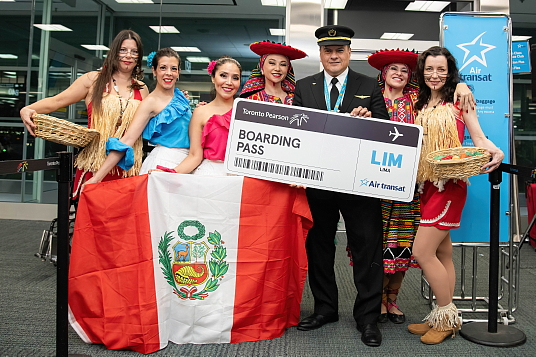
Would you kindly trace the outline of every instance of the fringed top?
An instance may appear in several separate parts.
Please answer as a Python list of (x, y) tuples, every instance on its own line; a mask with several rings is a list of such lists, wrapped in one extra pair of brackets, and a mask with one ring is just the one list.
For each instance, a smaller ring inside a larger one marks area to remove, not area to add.
[(417, 178), (417, 183), (421, 184), (426, 181), (430, 181), (441, 190), (444, 184), (447, 180), (436, 177), (433, 173), (432, 166), (426, 160), (427, 155), (431, 152), (438, 150), (455, 147), (460, 147), (463, 140), (464, 126), (463, 120), (460, 114), (460, 110), (451, 103), (447, 103), (431, 107), (425, 107), (419, 111), (414, 123), (423, 126), (423, 139), (418, 171)]
[[(93, 115), (90, 122), (90, 128), (95, 129), (100, 133), (99, 140), (94, 140), (79, 153), (75, 161), (75, 167), (83, 171), (95, 172), (99, 170), (106, 158), (106, 142), (109, 137), (121, 138), (127, 130), (141, 101), (135, 97), (131, 99), (122, 116), (122, 120), (119, 120), (121, 108), (119, 104), (119, 99), (116, 95), (104, 93), (101, 106), (102, 115)], [(142, 140), (140, 136), (133, 145), (135, 158), (133, 167), (127, 171), (125, 171), (116, 166), (110, 171), (110, 174), (117, 174), (123, 177), (129, 177), (138, 175), (142, 162)]]

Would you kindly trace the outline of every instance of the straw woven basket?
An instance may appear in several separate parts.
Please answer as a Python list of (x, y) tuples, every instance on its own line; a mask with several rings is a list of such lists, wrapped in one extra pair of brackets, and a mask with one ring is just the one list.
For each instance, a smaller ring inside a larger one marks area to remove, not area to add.
[(87, 146), (92, 140), (99, 136), (99, 132), (94, 129), (89, 129), (80, 125), (75, 124), (66, 120), (56, 118), (48, 115), (40, 114), (35, 114), (31, 117), (36, 125), (35, 133), (37, 137), (60, 144), (80, 148)]
[[(428, 154), (426, 158), (426, 161), (431, 164), (435, 176), (441, 179), (459, 179), (480, 174), (481, 167), (488, 162), (490, 158), (490, 154), (486, 153), (486, 149), (478, 147), (458, 147), (434, 151)], [(472, 156), (467, 158), (444, 160), (434, 160), (433, 158), (438, 156), (457, 155), (468, 153), (479, 152), (484, 155)]]

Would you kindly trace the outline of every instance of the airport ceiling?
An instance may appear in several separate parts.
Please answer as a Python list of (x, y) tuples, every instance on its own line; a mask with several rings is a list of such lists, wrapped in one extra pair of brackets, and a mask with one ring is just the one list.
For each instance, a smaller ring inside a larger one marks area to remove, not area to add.
[[(281, 42), (284, 38), (270, 35), (270, 28), (285, 28), (285, 7), (261, 6), (261, 0), (161, 0), (153, 0), (155, 4), (129, 4), (119, 3), (115, 0), (53, 0), (52, 23), (60, 23), (72, 29), (72, 32), (54, 32), (51, 37), (80, 49), (80, 44), (92, 44), (96, 42), (98, 2), (105, 4), (110, 11), (114, 13), (114, 29), (131, 28), (139, 33), (144, 43), (146, 53), (157, 49), (159, 45), (159, 34), (148, 27), (158, 25), (162, 13), (162, 25), (175, 26), (181, 33), (160, 34), (160, 47), (175, 46), (188, 46), (201, 48), (201, 53), (190, 53), (181, 55), (207, 56), (213, 59), (225, 54), (246, 62), (254, 62), (257, 56), (250, 51), (248, 45), (252, 42), (266, 40)], [(339, 21), (351, 22), (350, 26), (356, 31), (355, 39), (378, 39), (383, 32), (415, 33), (412, 40), (427, 41), (437, 41), (439, 32), (439, 13), (403, 11), (410, 1), (394, 0), (349, 0), (344, 11), (339, 11)], [(15, 46), (21, 52), (20, 44), (28, 42), (29, 11), (31, 7), (32, 0), (17, 0), (13, 2), (0, 2), (0, 19), (2, 19), (4, 32), (0, 44), (7, 47)], [(531, 34), (536, 36), (536, 11), (535, 0), (510, 0), (510, 11), (514, 25), (514, 32), (519, 28), (518, 34)], [(443, 11), (468, 11), (473, 1), (454, 1)], [(42, 0), (37, 0), (35, 23), (41, 22)], [(104, 44), (108, 43), (113, 34), (106, 33)], [(95, 55), (94, 51), (82, 49), (90, 55)]]

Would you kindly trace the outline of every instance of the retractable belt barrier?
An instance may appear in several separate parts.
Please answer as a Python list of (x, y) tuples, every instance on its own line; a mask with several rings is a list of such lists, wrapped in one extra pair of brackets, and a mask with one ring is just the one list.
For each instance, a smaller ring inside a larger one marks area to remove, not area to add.
[(534, 178), (536, 169), (503, 163), (498, 169), (490, 173), (488, 179), (491, 185), (490, 218), (490, 246), (489, 277), (489, 300), (488, 319), (487, 324), (483, 322), (472, 322), (464, 325), (460, 332), (463, 337), (474, 343), (490, 346), (501, 347), (511, 347), (520, 345), (526, 342), (526, 337), (524, 333), (518, 329), (509, 325), (498, 325), (498, 293), (499, 271), (499, 228), (500, 206), (500, 184), (502, 181), (502, 172)]
[(69, 257), (69, 214), (71, 190), (71, 184), (73, 176), (73, 154), (69, 152), (59, 152), (59, 157), (40, 159), (0, 161), (0, 175), (57, 169), (58, 195), (57, 224), (57, 237), (58, 241), (57, 250), (57, 291), (56, 314), (56, 356), (60, 357), (69, 356), (68, 351), (68, 279)]

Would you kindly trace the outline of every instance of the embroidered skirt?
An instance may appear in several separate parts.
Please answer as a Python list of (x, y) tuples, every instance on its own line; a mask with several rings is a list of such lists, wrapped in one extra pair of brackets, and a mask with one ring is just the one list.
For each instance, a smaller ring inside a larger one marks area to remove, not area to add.
[(460, 222), (467, 195), (467, 184), (462, 180), (453, 181), (449, 180), (444, 185), (444, 190), (440, 191), (432, 182), (428, 181), (424, 183), (423, 193), (421, 195), (421, 218), (420, 225), (425, 226), (432, 226), (441, 229), (454, 229), (460, 227)]
[(381, 200), (383, 228), (383, 255), (384, 273), (388, 274), (392, 274), (398, 271), (405, 271), (410, 267), (420, 268), (418, 264), (412, 256), (412, 246), (420, 221), (420, 204), (419, 193), (416, 193), (411, 202), (405, 202), (386, 200)]

